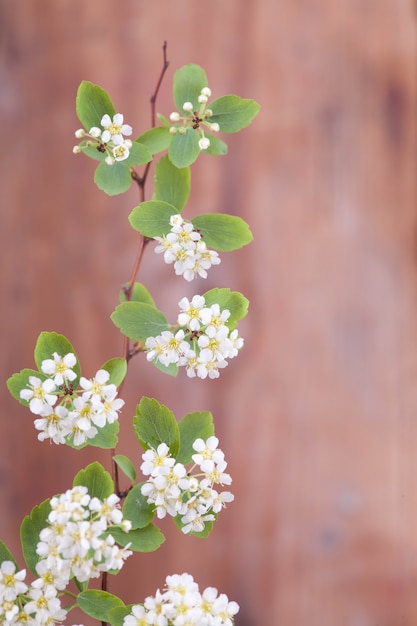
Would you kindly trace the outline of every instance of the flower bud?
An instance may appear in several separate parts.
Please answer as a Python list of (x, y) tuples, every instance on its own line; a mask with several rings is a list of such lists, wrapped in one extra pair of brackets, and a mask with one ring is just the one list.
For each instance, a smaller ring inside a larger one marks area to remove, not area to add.
[(169, 117), (170, 121), (175, 122), (179, 121), (180, 119), (180, 115), (179, 113), (175, 111), (176, 112), (172, 112)]
[(190, 102), (185, 102), (183, 105), (183, 110), (187, 112), (192, 112), (193, 110), (193, 104)]
[(211, 96), (212, 93), (210, 88), (208, 87), (206, 87), (202, 89), (201, 92), (202, 95), (207, 97), (207, 98)]
[(97, 127), (92, 127), (89, 131), (90, 136), (95, 137), (93, 138), (97, 138), (99, 137), (101, 133), (101, 129)]
[(218, 132), (220, 131), (220, 127), (218, 123), (213, 123), (210, 125), (210, 129), (214, 132)]
[(77, 145), (73, 147), (73, 152), (74, 154), (78, 154), (81, 153), (81, 149), (80, 146)]
[(113, 165), (114, 161), (113, 157), (109, 156), (108, 155), (105, 159), (106, 164), (110, 166)]
[(204, 95), (200, 95), (198, 98), (198, 102), (202, 104), (206, 103), (208, 101), (208, 97)]
[(210, 141), (208, 138), (204, 137), (202, 137), (199, 141), (199, 146), (201, 150), (206, 150), (210, 145)]
[(176, 134), (177, 130), (177, 128), (173, 126), (174, 127), (170, 127), (169, 131), (172, 135)]
[(84, 128), (83, 130), (82, 128), (75, 131), (75, 137), (78, 138), (82, 138), (85, 134)]

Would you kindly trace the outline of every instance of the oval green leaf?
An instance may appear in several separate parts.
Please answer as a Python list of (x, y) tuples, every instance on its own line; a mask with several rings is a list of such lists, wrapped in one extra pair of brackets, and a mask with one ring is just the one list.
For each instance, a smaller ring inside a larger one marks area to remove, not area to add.
[(156, 164), (154, 180), (154, 200), (163, 201), (177, 208), (178, 213), (182, 210), (188, 199), (190, 191), (191, 179), (190, 167), (185, 167), (180, 169), (174, 165), (166, 155)]
[(122, 600), (118, 597), (108, 592), (100, 590), (87, 590), (81, 592), (77, 597), (77, 604), (85, 613), (95, 619), (103, 622), (107, 622), (108, 614), (110, 610), (125, 606)]
[(100, 368), (110, 373), (110, 377), (107, 384), (113, 384), (117, 386), (117, 387), (121, 384), (125, 377), (127, 372), (127, 364), (126, 359), (121, 357), (117, 357), (109, 360)]
[(118, 527), (113, 527), (107, 531), (106, 534), (111, 534), (119, 545), (126, 546), (129, 544), (129, 549), (138, 552), (152, 552), (158, 549), (165, 540), (163, 533), (154, 525), (152, 523), (143, 528), (138, 528), (127, 533), (123, 531)]
[(179, 429), (173, 413), (165, 406), (161, 404), (155, 399), (143, 396), (136, 408), (136, 414), (133, 421), (133, 429), (138, 440), (145, 450), (151, 448), (156, 450), (159, 444), (166, 443), (170, 449), (172, 456), (176, 457), (179, 449)]
[(110, 475), (99, 462), (94, 462), (85, 468), (79, 471), (74, 478), (73, 482), (73, 486), (83, 486), (87, 487), (89, 495), (103, 500), (114, 493), (114, 484)]
[(148, 304), (141, 302), (123, 302), (117, 306), (111, 317), (112, 321), (120, 330), (122, 334), (135, 341), (142, 341), (151, 336), (157, 336), (163, 331), (168, 329), (168, 323), (164, 314), (154, 307)]
[(147, 131), (135, 140), (146, 146), (151, 153), (154, 154), (161, 152), (165, 150), (169, 147), (172, 137), (169, 131), (169, 128), (162, 126), (158, 126)]
[(198, 110), (199, 106), (198, 99), (202, 89), (207, 86), (207, 79), (205, 71), (199, 66), (195, 64), (188, 64), (181, 67), (175, 72), (173, 82), (173, 89), (174, 101), (177, 108), (178, 112), (183, 113), (183, 104), (186, 102), (191, 102), (195, 110)]
[(98, 166), (95, 171), (94, 180), (98, 188), (104, 191), (106, 194), (111, 196), (123, 193), (129, 189), (131, 182), (131, 178), (130, 167), (123, 162), (115, 162), (111, 165), (107, 165), (103, 160)]
[(200, 230), (204, 240), (207, 246), (219, 251), (230, 251), (239, 249), (251, 242), (253, 238), (252, 234), (247, 223), (239, 217), (225, 214), (212, 213), (198, 216), (192, 220), (193, 225)]
[(114, 456), (113, 455), (113, 459), (118, 466), (123, 472), (133, 483), (136, 479), (136, 471), (135, 467), (132, 462), (127, 456), (119, 454)]
[(132, 523), (132, 529), (143, 528), (149, 525), (154, 515), (155, 508), (153, 505), (149, 504), (146, 497), (142, 495), (141, 488), (144, 483), (142, 482), (133, 487), (128, 494), (123, 505), (123, 514), (124, 518), (130, 520)]
[(134, 208), (130, 214), (128, 219), (132, 227), (140, 232), (147, 237), (163, 236), (170, 232), (171, 227), (169, 223), (170, 217), (178, 213), (176, 207), (166, 202), (158, 200), (143, 202)]
[(242, 99), (235, 95), (226, 95), (214, 101), (210, 104), (210, 108), (213, 114), (210, 118), (210, 123), (218, 123), (220, 128), (220, 132), (231, 133), (237, 132), (246, 127), (250, 124), (259, 111), (260, 105), (253, 100), (247, 99)]
[(184, 134), (178, 132), (174, 135), (170, 145), (168, 155), (171, 162), (178, 168), (184, 168), (195, 162), (200, 153), (199, 141), (200, 135), (197, 130), (191, 128), (187, 128)]
[(23, 519), (20, 529), (20, 535), (23, 555), (28, 568), (33, 575), (37, 578), (36, 565), (40, 558), (36, 552), (36, 548), (39, 541), (40, 532), (48, 525), (47, 519), (51, 509), (50, 504), (50, 500), (48, 499), (33, 508), (30, 514)]
[(101, 119), (106, 113), (112, 117), (116, 112), (114, 106), (107, 92), (102, 88), (88, 81), (82, 81), (78, 89), (76, 100), (76, 112), (79, 119), (87, 131), (94, 126), (101, 127)]

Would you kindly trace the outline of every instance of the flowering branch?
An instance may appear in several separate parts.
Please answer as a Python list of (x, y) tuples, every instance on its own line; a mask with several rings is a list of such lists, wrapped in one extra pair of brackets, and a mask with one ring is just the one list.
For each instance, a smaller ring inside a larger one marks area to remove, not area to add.
[[(156, 254), (174, 269), (175, 276), (190, 282), (203, 280), (221, 261), (220, 253), (233, 251), (246, 245), (253, 239), (247, 223), (235, 216), (213, 212), (187, 221), (183, 214), (191, 189), (191, 165), (202, 155), (225, 155), (227, 145), (217, 134), (238, 132), (252, 122), (259, 108), (256, 102), (228, 94), (209, 103), (212, 94), (203, 68), (192, 64), (180, 68), (174, 75), (173, 94), (176, 110), (167, 117), (159, 114), (160, 126), (156, 126), (156, 99), (168, 66), (166, 41), (163, 47), (163, 65), (151, 101), (151, 128), (133, 141), (133, 129), (116, 109), (105, 89), (83, 80), (77, 92), (76, 111), (82, 126), (75, 134), (79, 142), (73, 150), (99, 162), (93, 179), (98, 187), (110, 196), (124, 193), (134, 180), (140, 189), (140, 202), (129, 215), (129, 224), (140, 233), (140, 243), (129, 281), (122, 289), (120, 302), (110, 317), (124, 337), (123, 357), (114, 357), (99, 367), (92, 378), (83, 377), (75, 348), (65, 336), (54, 332), (41, 332), (34, 350), (35, 369), (25, 368), (7, 380), (9, 391), (32, 415), (39, 440), (72, 447), (76, 451), (88, 445), (111, 450), (112, 477), (101, 464), (94, 461), (75, 475), (72, 486), (35, 507), (21, 524), (22, 554), (34, 581), (26, 583), (26, 569), (20, 569), (11, 551), (0, 541), (0, 621), (6, 626), (21, 623), (50, 626), (65, 619), (75, 605), (103, 625), (118, 626), (154, 625), (159, 626), (231, 626), (239, 606), (211, 586), (202, 592), (189, 573), (166, 576), (163, 590), (130, 607), (120, 598), (108, 592), (109, 575), (118, 573), (134, 552), (155, 552), (166, 539), (154, 522), (169, 515), (181, 533), (203, 538), (209, 535), (220, 512), (235, 498), (227, 488), (233, 482), (214, 430), (213, 416), (207, 411), (192, 412), (177, 420), (171, 409), (144, 395), (139, 399), (132, 425), (133, 433), (143, 451), (140, 469), (146, 480), (137, 480), (137, 461), (116, 453), (120, 418), (125, 402), (119, 397), (131, 357), (145, 352), (147, 362), (166, 375), (176, 376), (182, 367), (188, 378), (215, 379), (244, 346), (237, 324), (248, 312), (248, 301), (240, 292), (217, 288), (178, 299), (179, 314), (172, 324), (156, 306), (151, 292), (136, 280), (145, 249), (154, 240)], [(154, 193), (152, 200), (145, 202), (145, 189), (151, 162), (155, 164)], [(119, 487), (119, 470), (129, 479), (129, 488), (122, 492)], [(101, 576), (101, 590), (89, 588), (90, 581)], [(74, 605), (62, 607), (61, 599), (70, 596)], [(134, 168), (144, 164), (145, 168), (141, 177)]]

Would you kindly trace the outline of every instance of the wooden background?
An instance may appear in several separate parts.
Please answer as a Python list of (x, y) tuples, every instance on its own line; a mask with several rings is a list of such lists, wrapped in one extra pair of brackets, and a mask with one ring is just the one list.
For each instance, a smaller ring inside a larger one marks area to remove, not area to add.
[[(212, 409), (234, 481), (235, 502), (222, 514), (208, 542), (178, 535), (169, 522), (161, 524), (168, 540), (157, 554), (132, 557), (110, 588), (136, 603), (162, 585), (168, 573), (189, 571), (203, 587), (214, 584), (241, 604), (237, 626), (417, 626), (417, 428), (416, 91), (416, 4), (411, 0), (214, 0), (209, 2), (154, 0), (0, 0), (1, 254), (1, 379), (32, 364), (34, 342), (42, 329), (63, 332), (75, 346), (88, 377), (107, 359), (121, 354), (122, 340), (108, 318), (117, 302), (119, 286), (129, 277), (138, 241), (126, 218), (138, 199), (137, 190), (109, 199), (92, 184), (93, 163), (71, 154), (77, 122), (74, 103), (77, 86), (83, 78), (104, 86), (138, 135), (149, 123), (149, 99), (161, 66), (163, 40), (167, 40), (171, 65), (157, 107), (167, 115), (173, 109), (170, 84), (174, 70), (189, 61), (203, 65), (215, 96), (232, 93), (259, 100), (263, 111), (249, 129), (229, 139), (229, 158), (200, 158), (193, 175), (193, 193), (187, 216), (214, 210), (240, 215), (251, 224), (256, 241), (241, 252), (227, 255), (199, 289), (228, 285), (245, 293), (251, 300), (250, 315), (242, 326), (247, 347), (216, 382), (165, 378), (139, 358), (132, 365), (124, 391), (126, 402), (119, 451), (140, 461), (137, 447), (130, 437), (130, 418), (142, 393), (171, 406), (178, 418), (188, 411)], [(11, 398), (2, 382), (0, 457), (0, 537), (19, 555), (17, 526), (34, 505), (71, 485), (73, 474), (93, 459), (94, 451), (79, 451), (38, 443), (30, 414)], [(199, 291), (172, 277), (171, 270), (148, 250), (139, 278), (152, 289), (158, 285), (157, 305), (173, 318), (179, 298)], [(98, 451), (98, 459), (108, 466), (109, 453)]]

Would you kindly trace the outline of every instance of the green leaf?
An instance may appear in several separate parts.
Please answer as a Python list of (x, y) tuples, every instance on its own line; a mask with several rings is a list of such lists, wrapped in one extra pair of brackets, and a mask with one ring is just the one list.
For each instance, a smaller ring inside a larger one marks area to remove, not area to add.
[(171, 123), (169, 119), (166, 118), (163, 114), (159, 113), (157, 113), (157, 117), (164, 127), (169, 129), (171, 127)]
[(205, 442), (209, 437), (214, 435), (214, 426), (212, 414), (207, 411), (202, 412), (195, 412), (185, 415), (178, 424), (180, 436), (180, 446), (178, 454), (176, 456), (176, 461), (185, 465), (189, 464), (192, 460), (192, 455), (196, 453), (192, 446), (197, 438), (202, 438)]
[(173, 82), (173, 92), (175, 104), (179, 112), (183, 114), (183, 104), (186, 102), (192, 102), (194, 109), (198, 110), (200, 106), (198, 99), (203, 88), (207, 86), (207, 79), (205, 71), (199, 66), (195, 64), (189, 64), (182, 67), (175, 72)]
[[(150, 305), (155, 307), (155, 303), (150, 293), (143, 284), (139, 283), (134, 283), (133, 288), (131, 292), (130, 301), (138, 302), (142, 302)], [(126, 294), (123, 288), (120, 293), (120, 302), (126, 301)], [(129, 282), (125, 284), (126, 290), (129, 286)]]
[(152, 552), (158, 549), (165, 540), (165, 538), (161, 531), (153, 524), (149, 524), (145, 527), (132, 530), (128, 533), (126, 533), (117, 527), (113, 527), (107, 530), (104, 534), (111, 534), (119, 545), (126, 546), (129, 544), (129, 549), (138, 552)]
[(237, 132), (249, 125), (257, 114), (260, 108), (259, 104), (253, 100), (247, 99), (242, 99), (235, 95), (226, 95), (214, 101), (210, 104), (210, 108), (213, 114), (210, 118), (210, 123), (218, 123), (220, 127), (220, 132), (231, 133)]
[(117, 387), (121, 384), (125, 377), (127, 372), (127, 363), (125, 358), (118, 357), (109, 360), (101, 368), (109, 373), (110, 377), (107, 384), (113, 384), (117, 386)]
[(185, 167), (181, 169), (174, 166), (166, 155), (156, 164), (154, 182), (155, 186), (154, 199), (165, 202), (177, 208), (178, 212), (182, 210), (186, 203), (190, 194), (191, 178), (190, 167)]
[(76, 99), (76, 112), (79, 119), (87, 131), (94, 126), (101, 127), (101, 120), (104, 115), (109, 114), (111, 118), (116, 112), (113, 103), (105, 90), (97, 85), (87, 81), (83, 81), (79, 86)]
[(104, 191), (108, 195), (115, 195), (123, 193), (129, 189), (131, 182), (130, 166), (126, 165), (126, 161), (120, 162), (115, 162), (111, 165), (109, 165), (103, 161), (98, 165), (95, 172), (94, 180), (98, 188)]
[(200, 230), (204, 240), (207, 246), (219, 251), (232, 251), (243, 247), (252, 241), (253, 237), (248, 225), (244, 220), (238, 217), (226, 214), (212, 213), (198, 216), (192, 220), (193, 225)]
[(66, 337), (55, 332), (42, 332), (38, 337), (34, 352), (34, 356), (35, 362), (39, 370), (41, 370), (41, 365), (44, 360), (53, 358), (54, 351), (62, 357), (69, 353), (73, 353), (77, 359), (76, 365), (72, 368), (78, 377), (73, 381), (74, 387), (76, 387), (81, 374), (79, 362), (75, 351), (72, 345)]
[(140, 443), (145, 450), (151, 448), (156, 449), (160, 443), (166, 443), (170, 449), (172, 456), (176, 457), (179, 449), (179, 429), (173, 413), (165, 406), (160, 404), (157, 400), (143, 396), (136, 408), (136, 414), (133, 421), (133, 426), (135, 434)]
[(144, 164), (150, 162), (152, 159), (152, 154), (148, 148), (137, 140), (132, 142), (132, 146), (129, 150), (129, 157), (122, 162), (116, 162), (121, 163), (126, 166), (134, 166)]
[(214, 155), (218, 155), (222, 156), (227, 154), (228, 150), (228, 146), (224, 141), (213, 135), (206, 133), (204, 135), (210, 139), (210, 143), (209, 147), (205, 151), (205, 153)]
[(151, 153), (154, 154), (161, 152), (165, 150), (169, 147), (172, 137), (169, 131), (169, 128), (162, 126), (152, 128), (140, 136), (136, 141), (137, 141), (146, 146)]
[(229, 288), (214, 288), (203, 294), (205, 299), (206, 306), (210, 306), (213, 304), (218, 303), (221, 310), (228, 309), (231, 314), (226, 323), (230, 330), (236, 327), (238, 321), (246, 316), (250, 302), (239, 292), (231, 292)]
[(134, 486), (129, 492), (125, 500), (123, 507), (123, 517), (130, 520), (132, 523), (132, 529), (143, 528), (149, 525), (154, 515), (155, 507), (147, 502), (147, 498), (141, 494), (141, 488), (144, 483), (143, 482)]
[(106, 622), (109, 611), (116, 608), (125, 606), (122, 600), (118, 597), (108, 592), (99, 590), (90, 589), (80, 593), (77, 598), (78, 605), (86, 614), (99, 621)]
[(131, 461), (128, 457), (124, 455), (119, 454), (114, 456), (113, 455), (113, 459), (118, 466), (129, 479), (133, 482), (136, 480), (136, 469)]
[(195, 162), (200, 153), (199, 141), (200, 135), (197, 130), (191, 128), (187, 128), (184, 134), (178, 132), (174, 134), (169, 148), (168, 156), (173, 165), (179, 168), (184, 168)]
[(114, 493), (114, 486), (113, 481), (110, 475), (99, 462), (94, 462), (85, 468), (79, 471), (74, 478), (73, 486), (83, 486), (87, 487), (89, 495), (103, 500)]
[(128, 606), (114, 608), (109, 611), (107, 617), (107, 621), (113, 626), (123, 626), (125, 617), (132, 614), (132, 609), (134, 605), (126, 605)]
[(157, 309), (153, 306), (142, 302), (123, 302), (117, 306), (111, 317), (112, 321), (120, 330), (122, 334), (135, 341), (144, 341), (151, 336), (157, 336), (163, 331), (168, 329), (168, 323), (166, 317)]
[(157, 369), (163, 373), (173, 377), (177, 377), (179, 369), (177, 365), (174, 363), (170, 363), (167, 367), (158, 360), (153, 360), (152, 363)]
[(178, 214), (178, 210), (171, 204), (158, 200), (160, 201), (151, 201), (143, 202), (134, 208), (130, 214), (128, 219), (132, 227), (140, 232), (147, 237), (163, 236), (170, 232), (171, 228), (169, 221), (172, 215)]
[(21, 542), (23, 555), (28, 568), (33, 575), (37, 578), (36, 565), (40, 558), (36, 552), (36, 548), (39, 541), (40, 532), (48, 525), (47, 519), (51, 509), (50, 504), (50, 500), (48, 499), (33, 508), (30, 514), (23, 519), (20, 529)]
[(1, 541), (0, 542), (0, 564), (4, 562), (5, 561), (12, 561), (16, 567), (16, 569), (19, 569), (16, 561), (14, 557), (5, 544)]
[(49, 377), (41, 372), (34, 370), (25, 368), (18, 373), (13, 374), (7, 381), (7, 386), (11, 394), (18, 402), (24, 406), (29, 406), (29, 402), (21, 398), (20, 397), (20, 390), (30, 387), (29, 378), (31, 376), (37, 377), (39, 379), (44, 380)]

